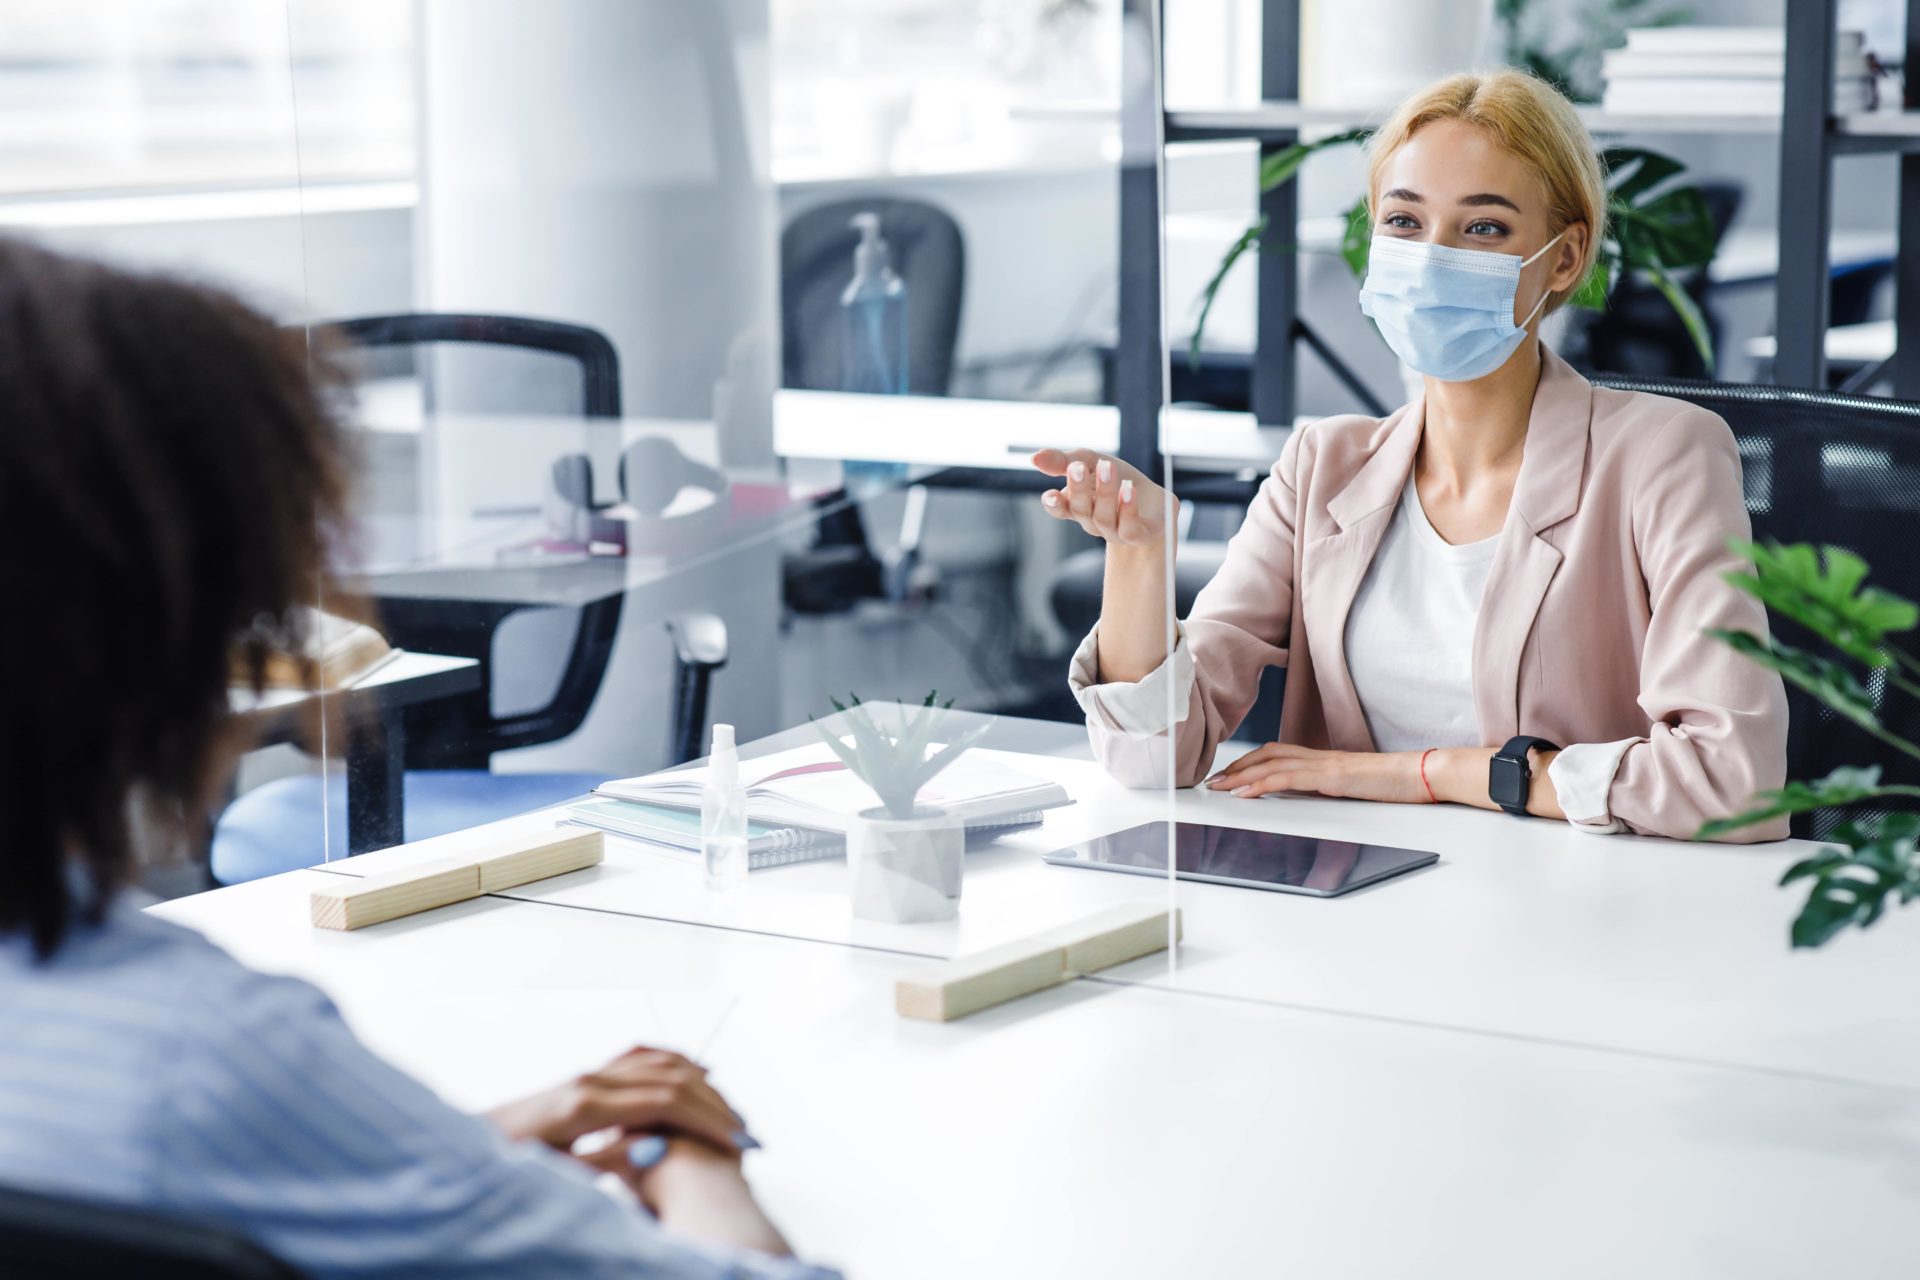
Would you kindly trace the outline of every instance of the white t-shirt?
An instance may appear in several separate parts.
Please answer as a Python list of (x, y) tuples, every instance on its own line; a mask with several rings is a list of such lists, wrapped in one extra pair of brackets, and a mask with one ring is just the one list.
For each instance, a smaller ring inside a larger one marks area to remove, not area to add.
[(1396, 510), (1349, 610), (1344, 637), (1346, 663), (1377, 749), (1388, 752), (1479, 745), (1480, 733), (1473, 699), (1472, 652), (1482, 598), (1499, 541), (1498, 535), (1461, 546), (1447, 543), (1429, 523), (1411, 475)]

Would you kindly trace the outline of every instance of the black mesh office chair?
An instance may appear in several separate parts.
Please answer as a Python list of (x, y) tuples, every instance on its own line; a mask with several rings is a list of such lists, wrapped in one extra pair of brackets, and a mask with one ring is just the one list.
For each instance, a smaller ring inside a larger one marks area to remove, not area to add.
[[(499, 752), (562, 740), (576, 731), (588, 715), (610, 662), (625, 598), (624, 575), (611, 565), (608, 589), (571, 608), (578, 615), (556, 679), (540, 705), (503, 711), (496, 706), (495, 651), (501, 628), (517, 616), (557, 609), (537, 590), (464, 592), (433, 575), (373, 580), (380, 625), (396, 648), (475, 659), (481, 685), (474, 693), (416, 704), (404, 711), (405, 839), (416, 840), (560, 802), (597, 786), (598, 774), (491, 773), (491, 758)], [(541, 412), (617, 421), (622, 403), (619, 360), (607, 336), (586, 326), (513, 316), (413, 313), (342, 320), (317, 327), (337, 341), (341, 360), (363, 388), (383, 379), (417, 388), (418, 406), (429, 411)], [(320, 806), (344, 810), (344, 800), (321, 779), (301, 775), (268, 783), (241, 796), (217, 819), (210, 862), (216, 879), (229, 883), (321, 861), (327, 852)], [(706, 686), (725, 659), (725, 629), (715, 618), (698, 626), (707, 643), (677, 647), (677, 716), (704, 710)], [(674, 720), (669, 753), (701, 737), (702, 726)], [(491, 348), (486, 364), (447, 359), (442, 348)]]
[(11, 1280), (97, 1280), (101, 1277), (137, 1277), (141, 1280), (300, 1280), (302, 1274), (249, 1241), (222, 1230), (182, 1223), (136, 1210), (0, 1187), (0, 1274)]
[[(390, 376), (399, 372), (418, 380), (424, 409), (543, 410), (594, 419), (619, 419), (622, 405), (620, 363), (611, 341), (597, 330), (581, 325), (516, 316), (436, 313), (407, 313), (339, 320), (316, 327), (340, 339), (351, 359)], [(573, 733), (582, 724), (603, 679), (616, 634), (625, 593), (614, 591), (583, 606), (558, 680), (544, 705), (503, 715), (494, 711), (493, 649), (496, 636), (505, 620), (532, 607), (524, 602), (455, 601), (436, 595), (416, 597), (379, 592), (381, 624), (396, 647), (477, 659), (483, 679), (477, 692), (409, 707), (406, 724), (407, 765), (417, 769), (484, 769), (495, 752), (556, 741)], [(536, 359), (445, 368), (425, 364), (424, 351), (449, 345), (489, 347), (536, 355)], [(578, 389), (567, 385), (560, 373), (570, 367)]]
[[(456, 615), (443, 599), (382, 596), (380, 617), (398, 647), (477, 658), (483, 673), (482, 689), (470, 698), (441, 700), (410, 709), (407, 735), (408, 761), (413, 767), (485, 769), (494, 752), (557, 741), (579, 729), (601, 684), (613, 647), (625, 593), (615, 592), (581, 607), (577, 629), (555, 690), (544, 706), (507, 715), (495, 715), (490, 704), (492, 639), (502, 621), (528, 606), (472, 604)], [(453, 344), (499, 347), (557, 357), (577, 367), (579, 415), (588, 419), (619, 419), (622, 412), (621, 368), (614, 345), (601, 331), (582, 325), (516, 316), (440, 313), (406, 313), (341, 320), (322, 327), (362, 353)], [(712, 674), (726, 662), (727, 640), (724, 623), (715, 615), (688, 613), (666, 622), (675, 637), (676, 687), (670, 754), (679, 763), (683, 744), (701, 739)], [(496, 411), (525, 387), (504, 387), (498, 371), (481, 380), (480, 406)], [(558, 389), (551, 378), (524, 377), (550, 399)], [(429, 403), (454, 390), (423, 379)]]
[[(1913, 553), (1920, 526), (1920, 404), (1796, 389), (1708, 382), (1605, 379), (1600, 384), (1681, 398), (1719, 414), (1732, 428), (1741, 450), (1746, 500), (1756, 538), (1839, 546), (1858, 554), (1871, 565), (1873, 583), (1909, 599), (1920, 600), (1920, 557)], [(1789, 777), (1819, 778), (1840, 765), (1880, 763), (1887, 781), (1920, 785), (1920, 767), (1808, 696), (1790, 688)], [(1882, 686), (1880, 714), (1890, 729), (1910, 739), (1920, 738), (1920, 710), (1910, 698), (1886, 697)], [(1794, 834), (1825, 839), (1844, 818), (1842, 812), (1824, 811), (1795, 819)], [(1798, 645), (1812, 642), (1797, 626), (1776, 616), (1770, 619), (1781, 639)]]

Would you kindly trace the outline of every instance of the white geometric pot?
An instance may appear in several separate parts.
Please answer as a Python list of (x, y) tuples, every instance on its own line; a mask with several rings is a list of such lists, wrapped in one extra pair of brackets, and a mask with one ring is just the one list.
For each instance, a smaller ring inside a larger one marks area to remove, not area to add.
[(965, 844), (964, 827), (959, 819), (938, 808), (919, 808), (912, 819), (894, 819), (884, 807), (863, 811), (848, 830), (848, 846), (853, 914), (858, 918), (891, 923), (920, 923), (955, 919), (960, 901)]

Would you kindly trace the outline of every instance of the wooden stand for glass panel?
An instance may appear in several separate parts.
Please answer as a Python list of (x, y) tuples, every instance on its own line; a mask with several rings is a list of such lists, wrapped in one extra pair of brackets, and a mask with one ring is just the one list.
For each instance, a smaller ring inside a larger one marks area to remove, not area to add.
[(310, 895), (311, 922), (317, 928), (351, 930), (467, 900), (601, 863), (604, 855), (604, 833), (589, 831), (544, 838), (459, 858), (436, 860), (385, 875), (364, 878), (337, 888), (316, 889)]
[(1157, 902), (1139, 902), (1117, 906), (1068, 925), (967, 956), (936, 964), (916, 977), (900, 979), (896, 985), (896, 1011), (902, 1016), (944, 1022), (1064, 983), (1069, 979), (1160, 951), (1183, 936), (1180, 912)]

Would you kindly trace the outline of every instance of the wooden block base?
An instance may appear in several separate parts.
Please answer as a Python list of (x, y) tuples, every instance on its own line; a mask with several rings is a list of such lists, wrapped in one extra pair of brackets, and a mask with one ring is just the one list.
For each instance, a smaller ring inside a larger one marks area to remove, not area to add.
[(438, 860), (388, 874), (350, 881), (337, 886), (311, 891), (310, 914), (314, 927), (349, 931), (598, 864), (604, 858), (604, 836), (598, 830), (547, 837), (531, 844), (517, 844), (458, 858)]
[(1182, 935), (1181, 913), (1156, 901), (1123, 904), (1072, 923), (971, 955), (936, 964), (915, 977), (899, 979), (895, 992), (896, 1011), (902, 1016), (935, 1021), (950, 1021), (978, 1011), (1166, 948), (1170, 934), (1176, 943)]

